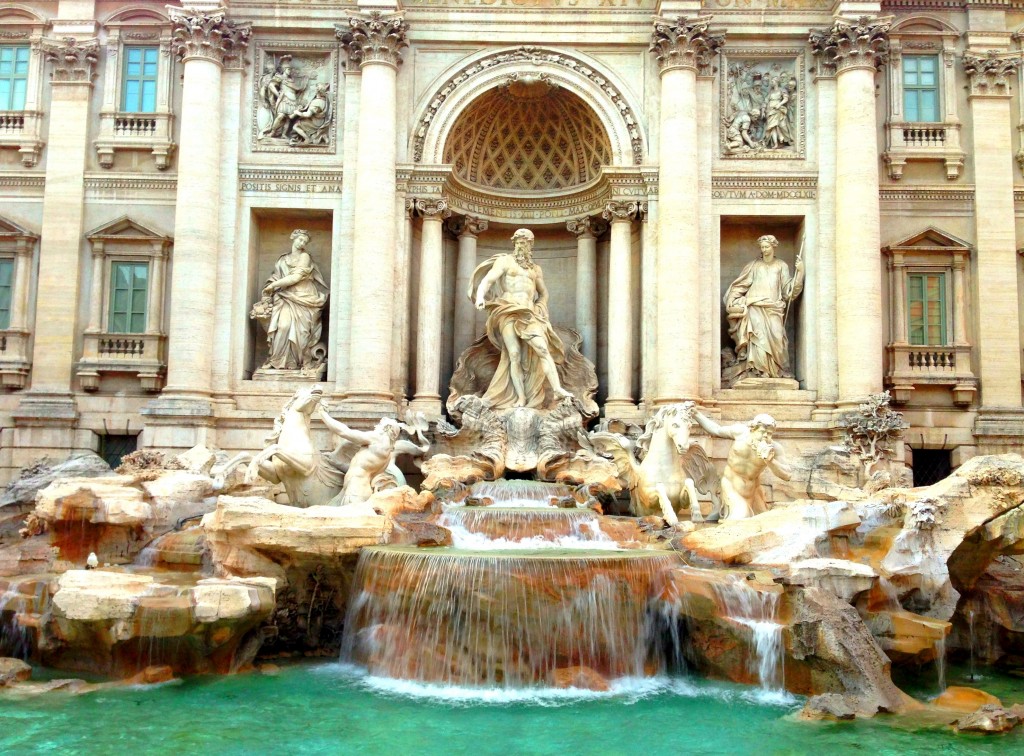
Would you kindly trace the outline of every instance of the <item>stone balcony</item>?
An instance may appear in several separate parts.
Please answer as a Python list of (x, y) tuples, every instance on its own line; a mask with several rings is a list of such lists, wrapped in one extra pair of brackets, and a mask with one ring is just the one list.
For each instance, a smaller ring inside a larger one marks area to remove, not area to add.
[(7, 389), (20, 389), (25, 387), (30, 366), (28, 347), (30, 332), (18, 329), (1, 329), (0, 334), (0, 386)]
[(150, 392), (160, 391), (163, 385), (166, 368), (166, 338), (165, 334), (149, 333), (141, 334), (95, 333), (86, 332), (84, 336), (83, 358), (79, 362), (76, 371), (83, 391), (95, 391), (99, 389), (101, 375), (105, 373), (133, 374), (137, 376), (143, 389)]
[(896, 402), (903, 403), (908, 402), (914, 389), (921, 386), (952, 386), (953, 402), (961, 406), (970, 404), (977, 393), (978, 382), (971, 370), (971, 347), (967, 345), (935, 346), (916, 346), (905, 344), (891, 344), (887, 347), (888, 367), (886, 374), (886, 382)]
[(169, 113), (142, 113), (102, 112), (100, 116), (100, 135), (95, 144), (100, 165), (104, 168), (113, 168), (115, 152), (119, 150), (144, 150), (151, 151), (157, 168), (164, 171), (170, 164), (170, 158), (175, 146), (172, 140), (173, 116)]
[(0, 111), (0, 148), (10, 148), (17, 149), (21, 155), (22, 163), (27, 167), (34, 167), (38, 161), (43, 145), (40, 135), (42, 113), (35, 111), (20, 110), (16, 111)]
[(890, 122), (887, 126), (887, 137), (888, 147), (883, 156), (888, 168), (890, 179), (897, 180), (901, 179), (905, 164), (911, 161), (943, 161), (949, 181), (958, 179), (963, 168), (965, 155), (960, 146), (960, 125), (956, 123), (948, 123)]

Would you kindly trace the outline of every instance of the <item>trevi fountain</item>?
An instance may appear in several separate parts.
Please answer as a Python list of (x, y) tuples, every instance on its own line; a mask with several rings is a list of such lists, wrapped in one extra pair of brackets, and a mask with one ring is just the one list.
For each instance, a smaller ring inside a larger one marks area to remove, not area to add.
[(1024, 407), (1021, 400), (1021, 236), (1024, 22), (1020, 0), (224, 0), (21, 0), (0, 4), (0, 484), (0, 753), (765, 754), (1024, 753)]

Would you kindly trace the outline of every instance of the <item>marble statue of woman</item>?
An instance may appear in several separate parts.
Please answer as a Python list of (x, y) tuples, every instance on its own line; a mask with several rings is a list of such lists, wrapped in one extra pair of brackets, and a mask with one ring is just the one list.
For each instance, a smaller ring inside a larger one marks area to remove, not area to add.
[(796, 259), (794, 276), (790, 277), (788, 264), (775, 257), (775, 250), (779, 243), (775, 236), (765, 235), (758, 239), (762, 256), (746, 265), (737, 279), (729, 286), (724, 299), (730, 334), (735, 344), (736, 378), (747, 376), (778, 378), (791, 378), (788, 341), (785, 329), (785, 319), (788, 305), (801, 294), (804, 278), (804, 267), (801, 259)]
[(322, 330), (321, 317), (328, 295), (328, 288), (318, 267), (306, 250), (311, 237), (307, 231), (298, 229), (291, 234), (292, 246), (290, 251), (279, 258), (262, 291), (264, 300), (253, 309), (256, 318), (258, 309), (269, 310), (269, 321), (266, 325), (267, 329), (268, 356), (262, 369), (303, 371), (317, 378), (324, 356), (323, 346), (320, 342)]

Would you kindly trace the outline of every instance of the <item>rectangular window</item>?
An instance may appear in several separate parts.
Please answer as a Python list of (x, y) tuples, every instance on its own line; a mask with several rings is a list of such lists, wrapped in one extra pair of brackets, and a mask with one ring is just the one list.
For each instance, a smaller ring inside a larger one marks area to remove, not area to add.
[(108, 331), (112, 333), (144, 333), (146, 329), (146, 321), (148, 290), (148, 262), (114, 262), (111, 267), (110, 305)]
[(909, 273), (907, 277), (907, 292), (909, 341), (911, 345), (932, 346), (946, 345), (946, 273)]
[(130, 46), (124, 48), (124, 61), (122, 95), (122, 111), (134, 113), (151, 113), (156, 111), (157, 72), (159, 48), (155, 46)]
[(10, 327), (12, 289), (14, 261), (11, 259), (0, 259), (0, 329), (6, 329)]
[(904, 109), (905, 120), (909, 122), (939, 122), (938, 56), (930, 55), (904, 55), (902, 64)]
[(30, 48), (26, 45), (0, 45), (0, 110), (24, 110), (27, 90)]

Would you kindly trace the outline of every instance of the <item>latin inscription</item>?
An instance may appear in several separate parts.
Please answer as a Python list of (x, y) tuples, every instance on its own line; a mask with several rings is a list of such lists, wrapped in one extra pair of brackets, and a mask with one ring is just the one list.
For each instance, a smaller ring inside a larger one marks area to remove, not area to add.
[(263, 182), (243, 181), (239, 184), (241, 191), (248, 192), (271, 193), (275, 192), (288, 193), (316, 193), (339, 194), (343, 191), (340, 183), (283, 182)]

